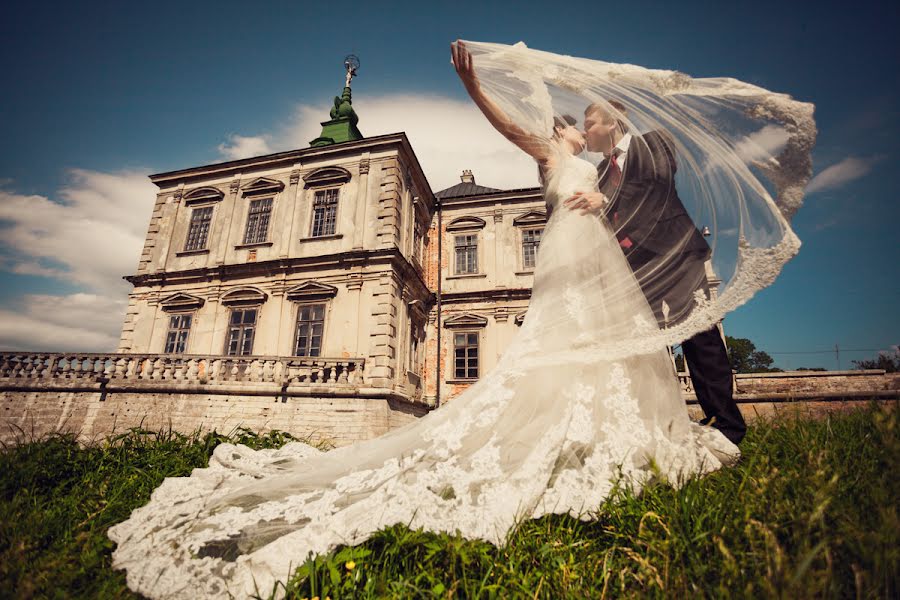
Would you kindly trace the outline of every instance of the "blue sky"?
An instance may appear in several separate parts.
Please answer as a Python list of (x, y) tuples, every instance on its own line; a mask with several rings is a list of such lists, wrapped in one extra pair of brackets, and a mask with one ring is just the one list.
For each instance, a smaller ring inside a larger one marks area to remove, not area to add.
[(128, 287), (119, 277), (134, 270), (154, 194), (145, 174), (290, 147), (303, 147), (341, 85), (341, 60), (346, 53), (358, 53), (363, 64), (353, 90), (364, 135), (406, 129), (436, 191), (450, 184), (466, 156), (480, 183), (500, 187), (521, 183), (507, 166), (524, 164), (473, 116), (449, 62), (447, 45), (455, 38), (511, 43), (522, 40), (534, 48), (609, 61), (680, 70), (698, 77), (730, 75), (815, 104), (819, 135), (813, 163), (820, 182), (793, 221), (804, 246), (776, 283), (726, 319), (727, 333), (751, 339), (784, 367), (838, 367), (833, 347), (841, 346), (840, 367), (900, 343), (898, 248), (900, 148), (898, 9), (886, 3), (756, 2), (709, 8), (712, 3), (526, 3), (282, 2), (220, 3), (33, 3), (7, 7), (0, 23), (0, 61), (5, 78), (0, 104), (0, 280), (0, 346), (111, 350)]

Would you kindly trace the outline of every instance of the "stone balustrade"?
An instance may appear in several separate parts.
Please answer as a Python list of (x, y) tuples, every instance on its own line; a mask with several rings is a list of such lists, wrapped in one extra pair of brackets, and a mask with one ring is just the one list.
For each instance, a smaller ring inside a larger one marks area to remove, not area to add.
[(689, 374), (686, 372), (678, 372), (678, 376), (679, 384), (682, 394), (686, 396), (689, 395), (694, 395), (694, 390), (692, 381)]
[(294, 388), (298, 386), (333, 387), (357, 387), (363, 385), (365, 360), (361, 358), (290, 357), (199, 355), (55, 353), (0, 352), (0, 387), (6, 388), (23, 386), (85, 383), (122, 384), (154, 384), (221, 385), (273, 384)]

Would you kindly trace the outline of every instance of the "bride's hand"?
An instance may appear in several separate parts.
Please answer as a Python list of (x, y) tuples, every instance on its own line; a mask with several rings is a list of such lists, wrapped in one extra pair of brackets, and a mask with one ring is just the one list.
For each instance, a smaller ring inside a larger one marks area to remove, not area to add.
[(590, 213), (598, 216), (602, 214), (609, 203), (609, 198), (600, 192), (579, 192), (563, 201), (563, 205), (572, 210), (581, 209), (581, 214), (585, 215)]
[(451, 60), (463, 84), (466, 88), (470, 95), (476, 93), (480, 92), (480, 86), (472, 64), (472, 56), (461, 40), (451, 43)]

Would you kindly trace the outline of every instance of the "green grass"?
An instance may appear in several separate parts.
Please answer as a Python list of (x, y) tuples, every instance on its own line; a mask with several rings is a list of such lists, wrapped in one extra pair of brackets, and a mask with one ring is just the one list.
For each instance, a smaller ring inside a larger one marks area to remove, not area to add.
[[(773, 422), (756, 421), (742, 447), (745, 456), (739, 465), (689, 482), (677, 490), (662, 483), (649, 486), (638, 497), (621, 489), (589, 523), (567, 517), (549, 517), (521, 523), (503, 548), (452, 536), (413, 531), (400, 524), (382, 531), (363, 544), (308, 562), (282, 588), (290, 598), (321, 597), (672, 597), (896, 598), (900, 592), (900, 482), (900, 410), (872, 405), (869, 409), (817, 419), (789, 417)], [(132, 509), (145, 503), (164, 477), (188, 475), (193, 467), (204, 466), (214, 446), (228, 439), (258, 448), (279, 446), (291, 437), (280, 433), (258, 435), (241, 430), (230, 436), (134, 431), (82, 448), (68, 435), (56, 435), (0, 451), (0, 598), (135, 598), (126, 588), (123, 574), (109, 568), (112, 543), (105, 538), (108, 527), (127, 518)]]

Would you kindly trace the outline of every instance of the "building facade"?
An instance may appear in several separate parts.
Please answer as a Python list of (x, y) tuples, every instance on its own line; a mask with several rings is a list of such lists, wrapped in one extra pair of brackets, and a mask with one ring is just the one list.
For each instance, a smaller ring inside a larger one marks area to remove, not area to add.
[[(399, 371), (398, 327), (425, 329), (427, 310), (433, 303), (422, 258), (426, 233), (436, 209), (434, 197), (404, 134), (397, 134), (151, 176), (160, 188), (137, 273), (126, 278), (134, 285), (118, 349), (122, 353), (204, 354), (237, 357), (252, 356), (366, 358), (366, 379), (380, 387), (404, 389), (405, 373)], [(422, 363), (408, 360), (402, 364), (420, 372)]]
[(471, 172), (464, 172), (460, 184), (434, 195), (405, 135), (399, 133), (160, 174), (150, 177), (159, 190), (136, 274), (126, 277), (133, 285), (118, 351), (125, 354), (360, 359), (368, 386), (391, 390), (407, 401), (432, 408), (451, 398), (491, 369), (525, 317), (541, 232), (546, 220), (539, 188), (505, 191), (475, 185)]

